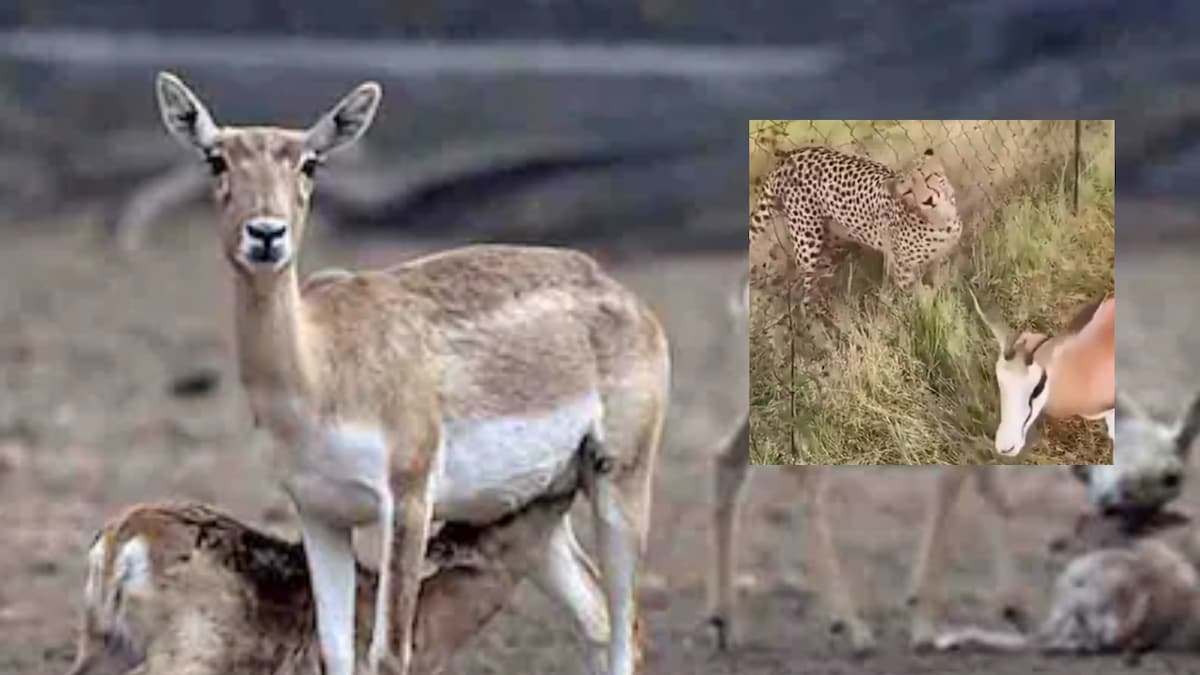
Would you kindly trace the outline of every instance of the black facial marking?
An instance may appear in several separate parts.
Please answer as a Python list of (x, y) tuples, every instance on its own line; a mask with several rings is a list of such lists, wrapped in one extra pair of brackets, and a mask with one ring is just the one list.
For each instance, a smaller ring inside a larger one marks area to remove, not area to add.
[(1032, 391), (1029, 400), (1032, 405), (1033, 400), (1037, 398), (1043, 391), (1047, 381), (1047, 375), (1046, 371), (1043, 371), (1038, 382)]
[(314, 156), (306, 158), (301, 165), (300, 171), (311, 179), (314, 175), (320, 163), (320, 159)]
[(224, 158), (221, 155), (213, 153), (205, 156), (205, 160), (208, 164), (210, 171), (213, 176), (217, 176), (227, 171), (228, 167)]

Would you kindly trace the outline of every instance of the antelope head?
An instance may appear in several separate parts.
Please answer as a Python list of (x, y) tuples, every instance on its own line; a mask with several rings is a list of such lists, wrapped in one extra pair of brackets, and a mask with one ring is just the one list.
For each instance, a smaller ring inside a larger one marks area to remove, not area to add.
[(222, 220), (222, 248), (237, 272), (252, 278), (270, 278), (293, 264), (302, 238), (316, 171), (327, 155), (356, 141), (371, 124), (381, 98), (381, 87), (371, 81), (359, 85), (306, 131), (266, 127), (219, 127), (196, 95), (178, 77), (162, 71), (157, 77), (157, 96), (162, 119), (167, 129), (184, 145), (199, 152), (211, 171), (214, 200)]
[[(1001, 409), (1001, 418), (995, 433), (995, 449), (1001, 455), (1014, 456), (1020, 453), (1026, 445), (1030, 430), (1038, 419), (1048, 400), (1050, 370), (1034, 356), (1048, 338), (1044, 335), (1030, 332), (1015, 333), (993, 312), (985, 312), (980, 306), (973, 292), (968, 289), (976, 312), (991, 331), (999, 347), (999, 354), (995, 366)], [(1044, 364), (1052, 364), (1053, 355), (1044, 360)]]
[(1190, 450), (1200, 428), (1200, 392), (1195, 395), (1184, 412), (1174, 421), (1163, 421), (1152, 416), (1127, 395), (1118, 390), (1116, 400), (1116, 421), (1113, 465), (1078, 467), (1076, 474), (1087, 486), (1090, 501), (1106, 515), (1121, 517), (1135, 525), (1151, 516), (1181, 494)]

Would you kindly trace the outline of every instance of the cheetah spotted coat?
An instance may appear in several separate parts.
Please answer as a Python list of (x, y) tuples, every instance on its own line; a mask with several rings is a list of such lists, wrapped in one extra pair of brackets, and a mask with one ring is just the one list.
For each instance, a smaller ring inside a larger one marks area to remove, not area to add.
[[(778, 282), (780, 265), (796, 275), (802, 309), (809, 310), (814, 283), (831, 274), (848, 244), (857, 244), (883, 253), (886, 271), (899, 287), (907, 288), (928, 264), (944, 256), (958, 241), (962, 231), (953, 188), (930, 151), (917, 167), (900, 175), (878, 162), (824, 147), (807, 147), (781, 154), (779, 164), (766, 176), (750, 222), (752, 282), (759, 289)], [(791, 259), (780, 262), (777, 251), (758, 253), (777, 243), (791, 242)]]

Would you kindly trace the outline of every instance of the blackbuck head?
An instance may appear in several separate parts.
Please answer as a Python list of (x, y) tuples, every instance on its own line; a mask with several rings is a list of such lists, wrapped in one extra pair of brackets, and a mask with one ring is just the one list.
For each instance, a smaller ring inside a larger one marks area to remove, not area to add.
[(1125, 393), (1118, 390), (1116, 401), (1114, 464), (1076, 467), (1075, 475), (1087, 484), (1090, 501), (1106, 515), (1118, 516), (1136, 523), (1146, 519), (1180, 495), (1183, 487), (1190, 450), (1200, 428), (1200, 392), (1195, 395), (1185, 410), (1173, 421), (1163, 421), (1149, 414)]
[(238, 271), (252, 277), (271, 277), (293, 264), (302, 238), (316, 171), (327, 155), (356, 141), (371, 124), (381, 98), (381, 87), (373, 82), (362, 83), (306, 131), (266, 127), (219, 127), (201, 101), (180, 79), (163, 71), (157, 78), (157, 95), (162, 118), (167, 129), (185, 145), (198, 151), (212, 173), (213, 194), (222, 222), (222, 242), (227, 257)]
[(976, 312), (991, 331), (999, 347), (999, 354), (995, 366), (1001, 409), (1001, 418), (995, 434), (995, 449), (1001, 455), (1014, 456), (1020, 453), (1027, 444), (1030, 429), (1034, 426), (1047, 402), (1050, 392), (1050, 373), (1047, 365), (1052, 363), (1053, 353), (1042, 353), (1042, 349), (1054, 350), (1054, 345), (1047, 345), (1048, 336), (1031, 332), (1016, 333), (1003, 322), (994, 310), (984, 311), (972, 291), (968, 289)]
[(946, 176), (945, 170), (930, 148), (924, 154), (912, 168), (898, 174), (896, 178), (888, 183), (889, 190), (906, 208), (915, 213), (932, 226), (954, 230), (961, 230), (962, 225), (956, 201), (955, 190)]

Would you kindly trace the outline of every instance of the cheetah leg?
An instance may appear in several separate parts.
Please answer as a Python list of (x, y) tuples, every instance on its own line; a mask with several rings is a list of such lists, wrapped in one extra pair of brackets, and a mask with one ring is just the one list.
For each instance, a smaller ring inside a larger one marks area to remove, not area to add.
[(804, 212), (792, 210), (788, 215), (793, 247), (796, 281), (794, 297), (798, 298), (802, 316), (808, 318), (813, 316), (814, 303), (813, 290), (816, 277), (816, 265), (824, 247), (825, 229), (820, 221)]
[(911, 288), (917, 277), (917, 270), (910, 265), (897, 265), (892, 269), (891, 276), (897, 288), (903, 291)]
[(827, 234), (821, 250), (816, 259), (813, 270), (814, 286), (813, 290), (815, 311), (828, 312), (830, 297), (834, 289), (830, 287), (829, 281), (834, 275), (849, 251), (849, 243)]
[(951, 275), (953, 266), (952, 260), (948, 257), (944, 257), (938, 259), (927, 266), (926, 275), (932, 288), (938, 289), (944, 285)]

